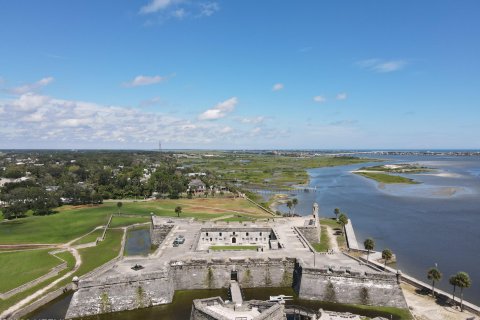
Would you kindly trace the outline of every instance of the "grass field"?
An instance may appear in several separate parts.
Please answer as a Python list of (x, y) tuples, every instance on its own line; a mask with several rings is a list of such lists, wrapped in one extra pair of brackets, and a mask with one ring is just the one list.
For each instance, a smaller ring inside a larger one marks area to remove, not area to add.
[(396, 184), (400, 183), (407, 184), (418, 184), (418, 182), (412, 179), (403, 177), (402, 176), (392, 175), (383, 173), (365, 172), (355, 172), (355, 173), (364, 177), (369, 178), (381, 183), (392, 184)]
[(62, 261), (48, 253), (52, 249), (44, 249), (40, 250), (27, 250), (12, 252), (4, 252), (0, 253), (0, 292), (5, 292), (35, 279), (49, 272), (50, 269), (62, 263)]
[(140, 223), (150, 222), (150, 217), (144, 216), (133, 217), (129, 216), (128, 217), (122, 216), (114, 216), (110, 224), (110, 228), (114, 228), (123, 227), (135, 224)]
[(79, 250), (82, 259), (82, 263), (79, 269), (75, 273), (75, 275), (79, 276), (89, 272), (94, 269), (113, 259), (119, 254), (121, 247), (121, 242), (123, 234), (123, 230), (108, 230), (106, 236), (105, 240), (98, 243), (97, 246), (83, 249)]
[[(0, 313), (16, 303), (52, 282), (57, 279), (61, 277), (72, 270), (75, 264), (75, 259), (70, 252), (66, 251), (67, 252), (62, 252), (55, 255), (67, 261), (67, 269), (63, 270), (56, 276), (52, 278), (46, 280), (29, 289), (9, 298), (5, 300), (0, 299)], [(67, 278), (61, 283), (63, 284), (58, 284), (55, 288), (55, 290), (71, 282), (71, 278)], [(3, 279), (5, 277), (0, 273), (0, 279)]]
[(320, 219), (320, 224), (323, 225), (327, 225), (337, 231), (341, 231), (343, 232), (335, 236), (339, 248), (347, 248), (345, 235), (342, 230), (342, 226), (333, 218), (334, 219), (327, 218), (323, 218), (325, 219)]
[[(88, 233), (96, 227), (107, 223), (109, 215), (117, 212), (116, 202), (109, 202), (102, 205), (94, 206), (63, 206), (57, 209), (58, 213), (47, 216), (33, 216), (0, 223), (0, 244), (49, 243), (64, 243)], [(208, 198), (194, 199), (162, 200), (138, 202), (124, 202), (121, 210), (122, 214), (145, 216), (149, 217), (152, 212), (156, 215), (176, 217), (174, 210), (176, 206), (182, 206), (182, 212), (180, 217), (191, 217), (202, 219), (218, 218), (222, 216), (240, 214), (246, 217), (265, 217), (269, 215), (244, 199)], [(124, 226), (130, 223), (126, 220), (116, 219), (112, 227)], [(140, 217), (139, 220), (132, 219), (131, 221), (141, 221)]]
[(243, 250), (257, 250), (258, 246), (211, 246), (210, 249), (215, 251), (230, 250), (234, 251)]
[(100, 229), (97, 229), (81, 238), (72, 244), (75, 245), (85, 244), (88, 243), (95, 242), (97, 238), (102, 236), (103, 234), (104, 228)]

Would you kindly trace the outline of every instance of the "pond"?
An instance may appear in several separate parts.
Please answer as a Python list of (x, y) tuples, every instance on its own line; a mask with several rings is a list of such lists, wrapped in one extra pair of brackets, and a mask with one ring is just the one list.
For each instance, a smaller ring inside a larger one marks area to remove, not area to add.
[(151, 244), (150, 233), (148, 228), (139, 228), (135, 229), (128, 229), (127, 236), (125, 246), (125, 255), (130, 256), (137, 255), (141, 255), (145, 256), (149, 254), (151, 249)]

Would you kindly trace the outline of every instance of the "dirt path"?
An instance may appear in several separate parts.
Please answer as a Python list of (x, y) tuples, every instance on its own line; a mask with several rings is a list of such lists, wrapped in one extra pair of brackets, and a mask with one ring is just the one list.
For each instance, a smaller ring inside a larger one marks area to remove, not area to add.
[(69, 277), (77, 271), (80, 266), (82, 262), (81, 257), (76, 249), (72, 248), (68, 248), (68, 251), (70, 251), (74, 257), (76, 261), (74, 268), (69, 272), (63, 276), (59, 278), (43, 288), (28, 296), (6, 310), (0, 315), (0, 319), (6, 319), (12, 314), (28, 304), (43, 295), (49, 290), (57, 284), (65, 279)]
[(328, 226), (325, 226), (327, 230), (327, 232), (329, 236), (330, 247), (333, 252), (340, 252), (340, 250), (337, 242), (337, 238), (335, 234), (335, 232), (332, 227)]
[(435, 302), (431, 296), (422, 295), (417, 293), (414, 287), (402, 282), (401, 287), (408, 305), (416, 320), (436, 320), (441, 319), (445, 320), (470, 319), (468, 318), (476, 319), (475, 315), (465, 311), (461, 312), (457, 309), (455, 309), (448, 305), (441, 305)]

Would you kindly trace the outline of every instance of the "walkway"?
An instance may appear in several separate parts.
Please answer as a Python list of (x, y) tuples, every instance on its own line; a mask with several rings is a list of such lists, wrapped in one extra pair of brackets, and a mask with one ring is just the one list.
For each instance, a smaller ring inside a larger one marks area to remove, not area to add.
[(345, 226), (345, 231), (348, 245), (349, 249), (359, 249), (358, 245), (352, 224), (351, 220), (349, 219), (348, 218), (348, 222)]
[(238, 285), (237, 281), (233, 280), (231, 282), (230, 289), (232, 300), (236, 305), (240, 305), (243, 303), (243, 299), (241, 293), (239, 285)]

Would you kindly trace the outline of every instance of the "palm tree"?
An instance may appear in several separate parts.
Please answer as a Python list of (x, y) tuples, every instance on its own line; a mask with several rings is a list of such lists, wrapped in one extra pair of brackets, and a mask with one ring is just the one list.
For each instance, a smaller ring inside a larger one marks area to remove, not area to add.
[(287, 201), (286, 205), (289, 209), (289, 215), (291, 213), (292, 205), (293, 207), (293, 202), (289, 200), (290, 201)]
[(364, 242), (364, 247), (367, 251), (367, 265), (369, 261), (369, 257), (370, 251), (374, 249), (375, 245), (375, 243), (373, 239), (371, 238), (367, 238)]
[(343, 233), (345, 229), (345, 225), (348, 224), (348, 216), (346, 214), (342, 213), (343, 214), (340, 214), (338, 221), (342, 226), (342, 231)]
[(449, 284), (453, 286), (452, 300), (455, 305), (455, 292), (457, 284), (457, 280), (456, 275), (451, 275), (453, 276), (450, 276), (449, 280)]
[(432, 296), (435, 297), (435, 290), (434, 292), (435, 286), (434, 288), (436, 280), (437, 282), (441, 280), (442, 276), (442, 275), (438, 269), (439, 268), (434, 267), (432, 268), (430, 268), (427, 273), (427, 278), (430, 280), (432, 280)]
[(298, 203), (298, 199), (297, 198), (293, 198), (295, 199), (292, 199), (293, 211), (293, 215), (295, 212), (295, 208)]
[(393, 255), (392, 251), (389, 249), (384, 249), (382, 252), (382, 257), (385, 261), (385, 268), (387, 263), (391, 258), (392, 260)]
[(182, 207), (178, 206), (175, 208), (175, 212), (177, 215), (177, 217), (179, 217), (181, 212), (182, 212)]
[(120, 210), (123, 204), (120, 200), (118, 203), (117, 201), (118, 214), (120, 214)]
[(339, 221), (340, 208), (339, 210), (339, 208), (335, 208), (334, 211), (335, 217), (336, 215), (336, 220)]
[(456, 276), (456, 282), (458, 287), (460, 287), (461, 293), (461, 302), (460, 306), (462, 312), (463, 310), (463, 289), (465, 288), (469, 288), (471, 285), (471, 280), (469, 276), (466, 272), (458, 272)]

